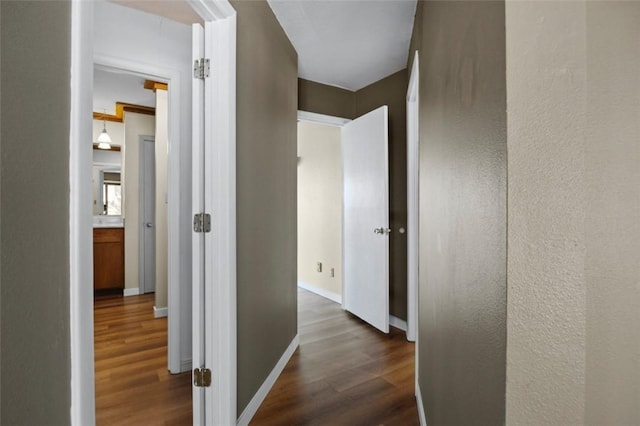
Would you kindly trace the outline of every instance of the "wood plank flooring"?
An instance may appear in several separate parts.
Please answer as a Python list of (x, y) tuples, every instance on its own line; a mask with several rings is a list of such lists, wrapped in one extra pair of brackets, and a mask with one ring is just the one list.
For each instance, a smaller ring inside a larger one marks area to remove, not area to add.
[(407, 342), (405, 333), (392, 327), (389, 335), (379, 332), (356, 317), (343, 311), (339, 305), (305, 290), (299, 289), (298, 313), (300, 345), (253, 419), (251, 425), (260, 426), (279, 425), (398, 425), (406, 426), (419, 425), (416, 402), (414, 395), (414, 344)]
[(119, 296), (102, 296), (95, 299), (94, 307), (96, 425), (192, 425), (191, 382), (191, 372), (171, 376), (167, 370), (167, 318), (153, 318), (154, 294), (146, 295), (125, 297)]
[[(393, 327), (388, 335), (379, 332), (343, 310), (335, 303), (304, 290), (299, 290), (299, 332), (301, 344), (250, 424), (259, 426), (346, 425), (352, 426), (365, 425), (410, 426), (419, 424), (414, 394), (414, 345), (406, 341), (405, 334)], [(191, 374), (170, 375), (166, 369), (167, 318), (153, 318), (153, 295), (124, 297), (120, 296), (103, 297), (96, 299), (94, 311), (95, 331), (96, 416), (98, 425), (191, 425)]]

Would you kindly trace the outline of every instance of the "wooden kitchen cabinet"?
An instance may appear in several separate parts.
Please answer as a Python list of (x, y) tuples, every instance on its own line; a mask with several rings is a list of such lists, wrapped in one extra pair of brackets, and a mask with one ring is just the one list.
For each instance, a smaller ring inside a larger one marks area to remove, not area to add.
[(94, 242), (93, 246), (94, 250), (94, 291), (124, 289), (124, 228), (94, 228)]

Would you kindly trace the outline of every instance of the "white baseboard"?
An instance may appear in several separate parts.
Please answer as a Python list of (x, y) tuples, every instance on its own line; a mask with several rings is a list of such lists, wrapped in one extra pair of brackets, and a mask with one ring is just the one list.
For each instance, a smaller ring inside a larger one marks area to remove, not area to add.
[(138, 295), (140, 294), (140, 291), (138, 287), (134, 288), (125, 288), (123, 294), (124, 297)]
[(238, 419), (237, 424), (239, 426), (247, 426), (257, 411), (271, 389), (279, 376), (282, 372), (291, 357), (299, 345), (299, 336), (296, 335), (274, 368), (251, 400)]
[(406, 332), (407, 328), (407, 322), (392, 315), (389, 316), (389, 321), (390, 325), (402, 330)]
[(309, 291), (333, 301), (339, 304), (342, 304), (342, 295), (321, 288), (314, 285), (299, 281), (298, 280), (297, 286)]
[(180, 372), (184, 372), (189, 371), (192, 369), (192, 363), (193, 365), (192, 359), (188, 359), (186, 360), (182, 360), (180, 366)]
[(154, 318), (158, 318), (167, 317), (168, 315), (168, 307), (158, 308), (155, 306), (153, 307), (154, 313)]
[(417, 403), (417, 407), (419, 416), (420, 425), (423, 426), (427, 426), (425, 411), (424, 409), (420, 387), (417, 385), (415, 389), (415, 395)]

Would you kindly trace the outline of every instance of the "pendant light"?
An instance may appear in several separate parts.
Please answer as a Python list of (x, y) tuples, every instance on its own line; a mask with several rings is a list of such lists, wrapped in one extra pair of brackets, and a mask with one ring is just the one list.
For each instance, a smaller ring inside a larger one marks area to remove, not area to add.
[[(106, 121), (103, 116), (103, 129), (97, 139), (98, 145), (98, 149), (109, 150), (111, 149), (111, 144), (112, 142), (110, 137), (107, 132), (106, 127)], [(105, 109), (105, 113), (106, 115), (106, 111)]]

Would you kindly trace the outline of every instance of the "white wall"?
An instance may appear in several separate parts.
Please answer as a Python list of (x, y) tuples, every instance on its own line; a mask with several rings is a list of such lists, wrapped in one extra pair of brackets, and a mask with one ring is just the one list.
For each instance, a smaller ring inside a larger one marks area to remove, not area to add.
[(155, 116), (126, 112), (124, 113), (125, 128), (124, 171), (123, 175), (124, 185), (124, 208), (125, 230), (125, 289), (140, 288), (139, 273), (140, 261), (139, 257), (140, 227), (140, 198), (139, 177), (140, 153), (139, 136), (151, 136), (155, 135)]
[(506, 8), (507, 48), (508, 170), (508, 275), (507, 424), (593, 424), (637, 424), (640, 420), (640, 299), (640, 129), (640, 4), (633, 2), (530, 2), (508, 1)]
[[(191, 46), (191, 30), (190, 26), (104, 1), (97, 0), (94, 4), (95, 17), (94, 38), (94, 54), (97, 62), (126, 67), (134, 64), (139, 69), (158, 77), (171, 77), (169, 92), (169, 175), (180, 168), (180, 175), (171, 183), (176, 185), (175, 190), (169, 189), (169, 219), (175, 215), (179, 224), (177, 232), (168, 231), (170, 244), (175, 240), (176, 244), (170, 247), (169, 259), (177, 259), (178, 267), (169, 270), (169, 279), (179, 285), (180, 291), (179, 301), (180, 311), (179, 325), (180, 339), (180, 354), (174, 356), (171, 347), (169, 357), (171, 365), (188, 365), (191, 358), (191, 137), (191, 83), (192, 79)], [(181, 89), (179, 98), (172, 87)], [(180, 358), (175, 364), (174, 357)]]
[[(341, 127), (303, 121), (299, 121), (298, 126), (298, 281), (321, 289), (341, 298), (342, 290), (342, 198), (343, 187), (342, 182)], [(316, 266), (317, 262), (322, 262), (323, 268), (321, 273), (317, 272)], [(330, 268), (334, 268), (335, 276), (330, 276)]]
[(168, 92), (164, 90), (156, 90), (155, 147), (155, 163), (156, 179), (155, 206), (156, 254), (155, 261), (156, 271), (155, 275), (156, 281), (155, 306), (159, 308), (167, 307), (168, 274), (167, 263), (168, 250), (167, 241), (168, 236), (167, 205), (167, 185), (168, 119)]

